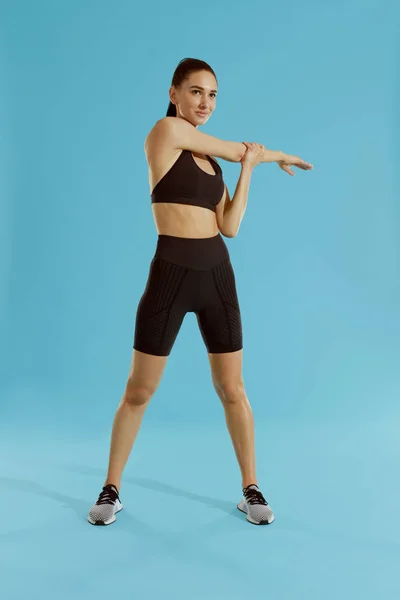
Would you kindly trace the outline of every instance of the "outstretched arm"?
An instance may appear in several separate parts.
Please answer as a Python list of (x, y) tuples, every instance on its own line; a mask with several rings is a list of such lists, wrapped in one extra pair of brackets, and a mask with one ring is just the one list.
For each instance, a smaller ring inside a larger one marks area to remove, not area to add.
[(290, 170), (290, 166), (295, 166), (303, 170), (309, 170), (313, 168), (313, 165), (296, 156), (287, 154), (282, 151), (275, 151), (267, 149), (263, 146), (261, 146), (261, 158), (260, 162), (277, 162), (278, 166), (283, 170), (292, 176), (295, 174), (291, 168)]
[(246, 146), (240, 142), (222, 140), (200, 131), (191, 124), (183, 119), (172, 117), (165, 117), (156, 123), (146, 139), (145, 146), (146, 155), (151, 147), (187, 150), (201, 154), (218, 157), (230, 162), (240, 162), (246, 151)]
[[(146, 154), (151, 145), (158, 148), (165, 147), (187, 150), (210, 156), (216, 156), (230, 162), (241, 162), (246, 153), (247, 143), (243, 142), (227, 141), (205, 134), (183, 119), (178, 119), (174, 117), (166, 117), (158, 121), (146, 139), (145, 146)], [(303, 168), (312, 168), (312, 166), (295, 156), (288, 155), (281, 151), (270, 150), (259, 144), (256, 144), (263, 149), (263, 154), (259, 162), (277, 162), (280, 167), (290, 174), (295, 174), (289, 170), (290, 164)]]

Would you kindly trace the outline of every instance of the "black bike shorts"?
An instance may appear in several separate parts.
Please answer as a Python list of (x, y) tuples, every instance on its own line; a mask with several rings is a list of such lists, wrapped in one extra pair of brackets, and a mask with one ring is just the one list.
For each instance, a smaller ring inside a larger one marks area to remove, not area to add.
[(185, 316), (189, 312), (195, 313), (203, 340), (209, 353), (221, 353), (234, 352), (242, 349), (242, 324), (234, 274), (227, 246), (219, 233), (218, 234), (211, 238), (182, 238), (165, 235), (159, 235), (155, 254), (151, 263), (147, 283), (137, 309), (133, 348), (144, 353), (160, 356), (169, 356)]

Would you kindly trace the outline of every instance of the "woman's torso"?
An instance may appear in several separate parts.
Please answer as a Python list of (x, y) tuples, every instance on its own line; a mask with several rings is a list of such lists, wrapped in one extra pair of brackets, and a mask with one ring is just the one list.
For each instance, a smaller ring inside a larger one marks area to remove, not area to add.
[[(189, 238), (206, 238), (216, 236), (219, 231), (215, 212), (205, 207), (186, 204), (175, 203), (170, 201), (152, 203), (153, 216), (158, 234)], [(158, 143), (156, 148), (147, 148), (147, 159), (149, 167), (149, 182), (151, 194), (156, 187), (173, 168), (181, 156), (182, 152), (188, 152), (177, 149), (162, 148)], [(191, 158), (197, 166), (208, 176), (216, 176), (216, 170), (207, 157), (194, 153), (190, 153)]]

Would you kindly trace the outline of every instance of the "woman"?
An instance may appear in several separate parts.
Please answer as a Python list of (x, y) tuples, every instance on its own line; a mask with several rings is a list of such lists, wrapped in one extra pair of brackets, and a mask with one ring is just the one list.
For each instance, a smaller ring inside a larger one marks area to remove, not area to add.
[[(260, 162), (276, 162), (283, 170), (292, 175), (291, 165), (307, 170), (313, 166), (299, 158), (282, 152), (268, 150), (261, 144), (224, 141), (200, 132), (197, 128), (206, 123), (216, 108), (217, 80), (214, 71), (207, 63), (194, 59), (183, 59), (176, 69), (169, 92), (170, 100), (167, 116), (156, 123), (146, 139), (145, 148), (148, 163), (153, 215), (158, 233), (158, 243), (150, 268), (147, 284), (137, 310), (132, 362), (124, 394), (116, 413), (113, 426), (107, 479), (97, 501), (89, 512), (88, 521), (95, 525), (108, 525), (116, 520), (115, 514), (123, 508), (119, 496), (121, 477), (149, 402), (159, 385), (168, 358), (186, 312), (195, 312), (208, 354), (214, 387), (221, 401), (242, 477), (243, 498), (237, 507), (245, 513), (248, 521), (255, 524), (268, 524), (274, 520), (273, 512), (258, 487), (256, 475), (253, 414), (245, 391), (242, 373), (242, 327), (234, 274), (226, 245), (220, 234), (230, 238), (237, 235), (245, 212), (252, 170)], [(241, 162), (241, 173), (232, 200), (224, 183), (221, 168), (214, 156), (232, 162)]]

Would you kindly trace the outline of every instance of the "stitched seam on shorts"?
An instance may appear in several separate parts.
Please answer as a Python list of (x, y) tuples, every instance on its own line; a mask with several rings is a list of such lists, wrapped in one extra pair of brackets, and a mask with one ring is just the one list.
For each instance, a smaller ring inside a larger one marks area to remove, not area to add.
[(168, 326), (169, 318), (170, 313), (173, 306), (176, 298), (183, 284), (183, 283), (187, 276), (189, 269), (185, 267), (185, 272), (180, 283), (180, 284), (177, 289), (176, 292), (171, 301), (170, 306), (168, 310), (166, 320), (165, 318), (164, 330), (161, 336), (161, 341), (160, 346), (163, 346), (167, 327)]
[(221, 293), (217, 282), (215, 272), (213, 268), (212, 271), (214, 282), (216, 289), (221, 301), (224, 310), (226, 314), (227, 322), (229, 331), (230, 345), (232, 347), (233, 347), (233, 343), (232, 330), (229, 318), (229, 315), (226, 306), (227, 303), (224, 300)]

